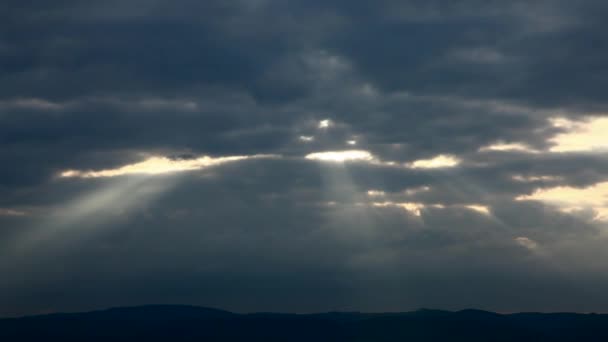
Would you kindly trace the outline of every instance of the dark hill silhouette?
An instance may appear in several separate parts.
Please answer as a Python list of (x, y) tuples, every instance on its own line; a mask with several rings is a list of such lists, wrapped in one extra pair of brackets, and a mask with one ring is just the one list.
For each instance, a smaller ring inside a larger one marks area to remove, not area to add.
[(423, 309), (418, 311), (399, 313), (380, 313), (334, 312), (305, 315), (270, 313), (238, 314), (216, 309), (189, 306), (156, 305), (138, 307), (118, 308), (82, 313), (62, 313), (18, 318), (0, 319), (0, 341), (131, 341), (135, 340), (148, 341), (468, 341), (608, 341), (608, 315), (559, 313), (552, 314), (524, 313), (504, 315), (480, 310), (465, 310), (455, 312)]

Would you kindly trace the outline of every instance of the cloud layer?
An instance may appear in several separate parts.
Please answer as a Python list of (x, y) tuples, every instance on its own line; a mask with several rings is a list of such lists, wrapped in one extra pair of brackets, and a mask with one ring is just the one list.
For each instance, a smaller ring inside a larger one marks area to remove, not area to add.
[(206, 1), (6, 1), (0, 5), (0, 258), (0, 316), (145, 303), (182, 303), (215, 306), (237, 311), (406, 310), (422, 307), (453, 309), (472, 307), (503, 311), (608, 311), (606, 249), (608, 160), (603, 136), (607, 118), (608, 42), (607, 5), (601, 1), (514, 1), (497, 3), (471, 0), (448, 3), (441, 1), (276, 1), (272, 0)]

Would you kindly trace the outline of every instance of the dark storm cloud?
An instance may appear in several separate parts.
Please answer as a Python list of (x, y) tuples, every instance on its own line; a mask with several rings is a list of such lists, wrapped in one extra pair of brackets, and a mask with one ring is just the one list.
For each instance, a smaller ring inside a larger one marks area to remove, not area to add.
[(301, 58), (303, 52), (326, 49), (352, 62), (363, 76), (384, 89), (410, 91), (416, 93), (439, 94), (506, 99), (547, 106), (565, 105), (578, 106), (602, 105), (602, 68), (605, 50), (605, 25), (601, 15), (604, 5), (591, 2), (572, 4), (553, 1), (534, 3), (520, 2), (481, 4), (477, 1), (462, 2), (456, 5), (443, 3), (382, 1), (377, 3), (331, 1), (327, 3), (305, 2), (280, 3), (271, 1), (218, 3), (214, 2), (194, 2), (172, 3), (157, 1), (128, 5), (110, 2), (106, 5), (72, 2), (26, 5), (4, 4), (7, 23), (3, 40), (4, 96), (60, 97), (117, 92), (131, 94), (151, 93), (182, 94), (199, 90), (207, 86), (232, 88), (248, 92), (259, 100), (283, 101), (306, 96), (312, 87)]
[[(63, 98), (94, 94), (147, 94), (151, 93), (178, 94), (193, 92), (205, 87), (227, 87), (251, 92), (259, 98), (277, 101), (283, 97), (288, 98), (305, 90), (305, 85), (296, 78), (275, 77), (275, 68), (289, 69), (290, 62), (281, 63), (292, 51), (288, 49), (290, 41), (281, 30), (269, 30), (261, 20), (270, 19), (265, 13), (247, 9), (246, 3), (190, 2), (175, 4), (167, 2), (143, 2), (130, 8), (118, 2), (88, 6), (80, 3), (48, 5), (43, 7), (27, 6), (7, 13), (14, 25), (6, 28), (5, 50), (2, 61), (6, 68), (4, 95)], [(298, 64), (291, 63), (297, 70)]]
[[(606, 33), (608, 29), (598, 13), (605, 13), (606, 7), (598, 2), (587, 1), (575, 4), (556, 1), (536, 2), (482, 3), (478, 1), (471, 1), (448, 4), (444, 2), (419, 3), (409, 2), (402, 6), (395, 2), (385, 1), (386, 7), (371, 12), (381, 14), (369, 16), (366, 10), (352, 14), (352, 23), (327, 44), (332, 50), (353, 60), (363, 73), (385, 89), (410, 91), (416, 93), (447, 94), (478, 98), (497, 98), (546, 107), (563, 106), (591, 109), (598, 107), (605, 110), (605, 103), (601, 90), (604, 86), (603, 68), (606, 50)], [(364, 21), (365, 25), (356, 24)]]
[[(606, 107), (607, 7), (603, 2), (529, 1), (289, 1), (131, 1), (3, 1), (0, 7), (0, 233), (2, 286), (2, 315), (156, 302), (184, 302), (241, 310), (404, 310), (418, 307), (459, 308), (472, 306), (496, 310), (608, 310), (603, 246), (605, 222), (598, 222), (589, 208), (571, 215), (537, 201), (515, 201), (515, 197), (558, 186), (585, 187), (608, 180), (606, 156), (598, 153), (548, 153), (553, 136), (568, 129), (551, 125), (550, 117), (602, 116)], [(57, 177), (62, 170), (108, 170), (163, 155), (178, 163), (206, 155), (214, 157), (271, 154), (283, 157), (249, 160), (161, 176), (130, 176), (86, 179)], [(375, 160), (330, 164), (303, 158), (311, 152), (354, 150), (370, 151)], [(412, 169), (404, 163), (452, 154), (461, 164), (447, 169)], [(522, 143), (537, 151), (479, 151), (483, 147), (500, 143)], [(404, 202), (420, 204), (420, 214), (400, 206)], [(489, 213), (473, 209), (469, 205), (487, 206)], [(385, 195), (376, 198), (367, 193), (370, 189)]]

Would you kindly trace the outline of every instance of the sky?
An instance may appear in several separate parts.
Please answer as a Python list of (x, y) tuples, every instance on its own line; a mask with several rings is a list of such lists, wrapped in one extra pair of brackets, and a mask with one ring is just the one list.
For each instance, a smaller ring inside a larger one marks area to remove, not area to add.
[(397, 311), (431, 308), (453, 310), (475, 308), (502, 312), (531, 311), (608, 312), (608, 96), (608, 3), (604, 1), (358, 0), (179, 0), (31, 1), (3, 0), (0, 7), (0, 316), (88, 310), (117, 306), (170, 303), (210, 306), (239, 312)]

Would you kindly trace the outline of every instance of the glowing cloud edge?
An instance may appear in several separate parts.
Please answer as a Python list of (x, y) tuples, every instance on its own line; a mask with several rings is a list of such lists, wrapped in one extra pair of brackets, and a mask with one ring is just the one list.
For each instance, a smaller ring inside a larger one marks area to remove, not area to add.
[(59, 178), (105, 178), (136, 174), (141, 175), (158, 175), (204, 169), (228, 163), (251, 159), (257, 159), (278, 158), (281, 156), (260, 154), (258, 155), (250, 155), (218, 157), (203, 156), (191, 159), (173, 159), (162, 156), (154, 156), (139, 162), (122, 166), (114, 169), (92, 170), (77, 170), (71, 169), (60, 172)]

